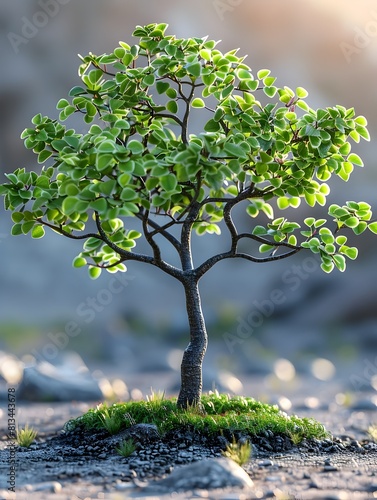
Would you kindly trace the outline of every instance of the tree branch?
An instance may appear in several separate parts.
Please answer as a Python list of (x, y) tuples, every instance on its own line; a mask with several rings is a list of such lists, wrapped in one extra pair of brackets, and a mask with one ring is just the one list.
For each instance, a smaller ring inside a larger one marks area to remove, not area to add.
[(171, 276), (181, 281), (183, 280), (183, 275), (182, 271), (171, 265), (162, 260), (157, 260), (153, 257), (142, 254), (136, 254), (128, 251), (120, 247), (111, 241), (107, 236), (103, 229), (97, 212), (95, 212), (95, 218), (97, 227), (102, 239), (110, 248), (116, 252), (122, 257), (121, 262), (129, 260), (140, 262), (148, 263), (155, 266), (159, 268)]
[(269, 240), (256, 235), (251, 234), (247, 233), (242, 233), (238, 235), (237, 234), (237, 239), (240, 240), (245, 238), (254, 240), (263, 244), (265, 244), (277, 247), (283, 246), (284, 247), (296, 250), (297, 249), (301, 249), (301, 246), (290, 244), (286, 242), (282, 241), (283, 242), (271, 241)]
[(181, 249), (180, 254), (182, 266), (183, 271), (191, 270), (193, 269), (193, 265), (191, 247), (191, 237), (192, 225), (197, 219), (198, 214), (201, 208), (201, 204), (197, 202), (200, 193), (201, 183), (201, 172), (199, 171), (196, 176), (196, 186), (194, 196), (189, 206), (188, 214), (183, 224), (181, 234)]
[(223, 260), (233, 258), (239, 258), (243, 259), (257, 263), (262, 263), (275, 261), (283, 259), (293, 255), (303, 248), (299, 247), (284, 254), (276, 256), (271, 256), (263, 258), (257, 258), (247, 254), (243, 253), (235, 253), (230, 250), (230, 251), (222, 253), (210, 258), (199, 266), (195, 271), (195, 274), (198, 280), (207, 272), (217, 263)]
[(153, 251), (154, 259), (157, 261), (161, 262), (161, 252), (159, 247), (151, 235), (151, 234), (148, 229), (149, 212), (150, 211), (146, 210), (143, 215), (142, 220), (143, 231), (146, 239)]
[[(180, 242), (172, 235), (166, 230), (170, 227), (176, 224), (176, 221), (172, 221), (165, 225), (161, 226), (154, 221), (148, 218), (147, 222), (149, 226), (150, 226), (155, 230), (151, 232), (150, 231), (149, 235), (152, 239), (156, 234), (160, 234), (172, 244), (176, 249), (179, 253), (181, 247)], [(143, 221), (144, 216), (141, 212), (136, 215), (137, 219), (138, 218)]]
[(178, 85), (178, 91), (181, 97), (185, 103), (186, 105), (186, 109), (183, 117), (182, 124), (182, 142), (186, 144), (188, 144), (188, 137), (187, 133), (188, 129), (188, 123), (190, 111), (190, 102), (193, 97), (195, 90), (195, 85), (191, 83), (191, 87), (190, 91), (189, 96), (185, 95), (182, 89), (182, 83), (190, 83), (188, 82), (176, 82)]
[(122, 258), (122, 260), (134, 260), (142, 262), (150, 263), (151, 264), (155, 264), (155, 259), (149, 256), (141, 254), (134, 254), (129, 251), (122, 248), (117, 245), (109, 239), (103, 228), (99, 217), (98, 212), (95, 212), (95, 217), (96, 225), (102, 240), (113, 250), (119, 254)]
[(41, 223), (41, 224), (46, 226), (58, 233), (71, 239), (80, 240), (87, 239), (91, 237), (102, 240), (102, 237), (96, 233), (87, 233), (84, 235), (73, 235), (69, 233), (60, 227), (49, 223), (41, 218), (36, 218), (37, 222)]

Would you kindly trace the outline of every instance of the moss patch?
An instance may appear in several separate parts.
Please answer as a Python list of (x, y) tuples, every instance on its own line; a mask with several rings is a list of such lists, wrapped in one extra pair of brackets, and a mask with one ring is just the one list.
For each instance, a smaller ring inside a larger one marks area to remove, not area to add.
[(225, 394), (216, 393), (202, 396), (202, 405), (204, 412), (200, 412), (194, 408), (183, 410), (178, 409), (176, 405), (176, 398), (166, 399), (150, 399), (146, 401), (116, 403), (110, 406), (102, 404), (66, 424), (65, 429), (69, 432), (79, 428), (85, 431), (103, 429), (111, 418), (111, 427), (118, 432), (135, 424), (144, 423), (155, 424), (161, 435), (178, 430), (193, 430), (201, 434), (210, 436), (221, 435), (228, 436), (240, 432), (253, 436), (263, 435), (267, 430), (275, 435), (300, 436), (300, 440), (313, 438), (320, 439), (328, 438), (330, 434), (322, 424), (311, 418), (300, 418), (295, 415), (289, 416), (275, 405), (271, 405), (259, 402), (251, 398), (240, 396), (231, 397)]

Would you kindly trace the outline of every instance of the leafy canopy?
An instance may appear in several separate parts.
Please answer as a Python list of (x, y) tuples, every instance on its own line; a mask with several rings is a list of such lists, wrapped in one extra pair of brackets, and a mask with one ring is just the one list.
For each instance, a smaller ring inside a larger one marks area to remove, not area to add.
[[(133, 34), (140, 41), (131, 46), (123, 42), (110, 54), (82, 56), (79, 71), (82, 83), (70, 91), (69, 98), (58, 101), (59, 121), (37, 114), (32, 120), (33, 126), (22, 133), (26, 148), (34, 150), (43, 167), (39, 173), (19, 169), (7, 175), (8, 182), (0, 186), (0, 194), (5, 195), (5, 207), (13, 212), (13, 235), (30, 233), (33, 238), (43, 237), (45, 226), (68, 237), (85, 240), (83, 251), (74, 261), (76, 268), (88, 264), (91, 277), (96, 278), (104, 267), (110, 272), (125, 271), (125, 260), (142, 260), (156, 265), (162, 261), (154, 237), (158, 234), (166, 237), (179, 251), (182, 244), (169, 234), (169, 228), (180, 225), (198, 233), (220, 233), (219, 223), (224, 219), (232, 240), (232, 247), (225, 257), (246, 257), (236, 251), (241, 238), (257, 240), (260, 253), (268, 252), (268, 258), (248, 258), (255, 261), (269, 261), (279, 257), (278, 249), (285, 247), (289, 255), (305, 247), (320, 256), (323, 270), (329, 272), (335, 267), (345, 270), (345, 258), (357, 258), (357, 248), (347, 246), (347, 236), (337, 234), (342, 228), (349, 228), (357, 235), (368, 229), (377, 234), (377, 222), (371, 222), (371, 206), (364, 202), (348, 202), (344, 206), (332, 205), (328, 209), (329, 219), (305, 218), (304, 227), (281, 216), (275, 219), (272, 201), (275, 197), (278, 210), (299, 206), (302, 200), (312, 207), (316, 204), (325, 205), (329, 189), (327, 183), (333, 174), (347, 182), (355, 166), (364, 166), (359, 156), (351, 152), (350, 141), (369, 140), (366, 119), (341, 106), (314, 110), (306, 103), (307, 91), (302, 88), (276, 87), (276, 80), (266, 68), (255, 75), (236, 49), (223, 54), (217, 47), (217, 42), (203, 38), (180, 39), (165, 33), (167, 24), (153, 24), (143, 27), (137, 27)], [(271, 220), (264, 225), (256, 225), (250, 234), (239, 234), (230, 216), (231, 208), (242, 201), (252, 219), (261, 214)], [(144, 223), (142, 230), (154, 253), (153, 258), (134, 253), (133, 249), (142, 233), (123, 227), (127, 217), (136, 217)], [(82, 134), (61, 124), (72, 115), (82, 118), (89, 130)], [(201, 119), (203, 130), (193, 134), (189, 124), (190, 117)], [(96, 221), (96, 232), (85, 233), (85, 228), (92, 217)], [(160, 217), (169, 221), (162, 226), (156, 222)]]

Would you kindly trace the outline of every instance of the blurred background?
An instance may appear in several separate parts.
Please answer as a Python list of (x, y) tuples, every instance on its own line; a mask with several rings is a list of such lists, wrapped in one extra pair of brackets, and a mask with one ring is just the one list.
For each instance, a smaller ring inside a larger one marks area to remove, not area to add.
[[(367, 200), (376, 211), (377, 147), (375, 140), (377, 128), (377, 9), (373, 0), (295, 0), (259, 2), (255, 0), (216, 0), (183, 2), (138, 0), (82, 0), (14, 0), (2, 3), (0, 15), (0, 126), (0, 181), (5, 181), (4, 174), (20, 167), (36, 169), (35, 155), (25, 149), (19, 136), (37, 112), (57, 118), (56, 103), (78, 84), (78, 54), (111, 52), (121, 39), (130, 43), (133, 27), (154, 22), (169, 22), (168, 32), (181, 37), (206, 37), (222, 41), (219, 47), (223, 52), (238, 47), (253, 70), (269, 67), (279, 86), (304, 87), (309, 91), (308, 102), (312, 108), (341, 104), (368, 118), (371, 142), (356, 144), (353, 149), (364, 159), (365, 168), (356, 170), (348, 185), (334, 179), (329, 201), (341, 204), (348, 200)], [(51, 233), (41, 240), (10, 236), (11, 216), (0, 208), (0, 348), (3, 352), (2, 375), (9, 382), (19, 380), (17, 362), (48, 361), (55, 364), (65, 359), (74, 367), (85, 363), (106, 391), (106, 381), (117, 380), (119, 395), (127, 390), (120, 380), (130, 387), (134, 376), (145, 377), (147, 385), (164, 386), (164, 374), (171, 374), (169, 381), (180, 381), (177, 369), (188, 338), (183, 292), (179, 283), (148, 266), (130, 263), (127, 274), (114, 283), (114, 275), (104, 274), (98, 281), (91, 281), (83, 269), (73, 270), (71, 261), (80, 251), (80, 244)], [(241, 392), (256, 373), (266, 376), (276, 390), (283, 390), (297, 374), (304, 373), (321, 383), (338, 376), (344, 381), (344, 390), (359, 391), (377, 384), (377, 292), (376, 237), (366, 232), (357, 243), (360, 250), (358, 261), (348, 263), (347, 272), (325, 275), (312, 255), (303, 254), (284, 261), (263, 265), (232, 261), (219, 264), (201, 280), (202, 301), (210, 339), (205, 365), (207, 385)], [(196, 243), (196, 262), (201, 261), (201, 253), (216, 251), (219, 245), (218, 236), (207, 236)], [(320, 206), (314, 210), (302, 205), (300, 217), (324, 213)], [(269, 306), (273, 289), (280, 291), (280, 303)], [(150, 377), (150, 373), (159, 373), (162, 378)], [(245, 214), (242, 224), (251, 222)], [(175, 391), (174, 384), (163, 389)]]

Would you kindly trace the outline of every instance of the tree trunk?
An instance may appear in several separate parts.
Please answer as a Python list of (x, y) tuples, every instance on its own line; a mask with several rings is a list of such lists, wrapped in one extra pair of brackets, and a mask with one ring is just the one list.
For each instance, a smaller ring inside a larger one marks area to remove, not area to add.
[(180, 392), (178, 397), (177, 406), (181, 408), (186, 408), (189, 406), (199, 406), (202, 390), (202, 365), (208, 342), (204, 318), (202, 313), (200, 296), (197, 279), (189, 278), (183, 284), (185, 289), (187, 314), (189, 323), (190, 333), (190, 342), (184, 353), (181, 365), (181, 385)]

